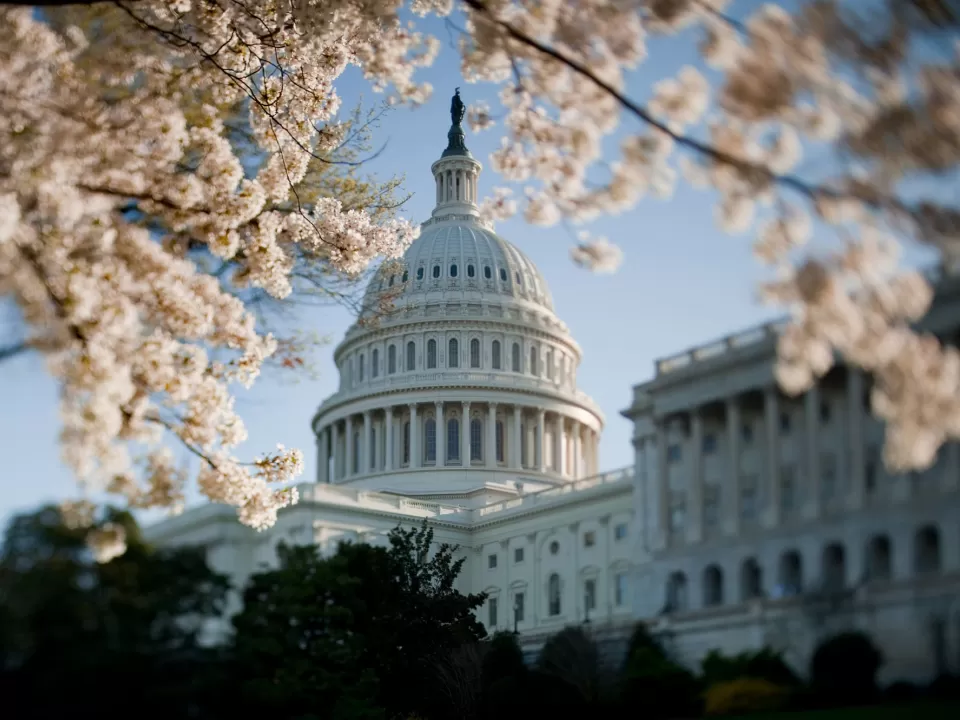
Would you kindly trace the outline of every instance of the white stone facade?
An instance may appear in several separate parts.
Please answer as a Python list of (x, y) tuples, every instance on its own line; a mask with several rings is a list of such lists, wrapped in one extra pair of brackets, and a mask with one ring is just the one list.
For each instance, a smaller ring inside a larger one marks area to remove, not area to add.
[[(888, 655), (887, 679), (923, 679), (942, 669), (960, 670), (960, 445), (947, 445), (930, 471), (900, 478), (886, 475), (880, 459), (882, 428), (868, 413), (863, 375), (839, 367), (804, 398), (788, 399), (776, 390), (773, 373), (776, 325), (761, 327), (659, 362), (654, 379), (634, 388), (632, 405), (622, 413), (634, 423), (635, 467), (599, 474), (598, 440), (605, 420), (593, 401), (575, 386), (581, 350), (555, 313), (546, 281), (526, 257), (480, 221), (476, 201), (480, 164), (468, 154), (446, 155), (433, 164), (438, 205), (404, 258), (405, 269), (376, 277), (367, 292), (364, 312), (334, 352), (342, 383), (313, 416), (318, 458), (316, 482), (300, 486), (301, 504), (281, 512), (275, 528), (259, 534), (240, 525), (230, 507), (206, 505), (147, 529), (147, 537), (161, 544), (204, 544), (211, 563), (240, 586), (256, 569), (275, 562), (277, 544), (315, 542), (331, 553), (342, 540), (381, 543), (392, 528), (431, 520), (437, 542), (458, 544), (466, 560), (459, 589), (489, 595), (479, 617), (490, 631), (516, 628), (531, 649), (564, 625), (587, 621), (609, 635), (624, 634), (636, 619), (646, 619), (671, 642), (678, 656), (694, 665), (712, 647), (731, 652), (772, 644), (802, 669), (818, 639), (840, 628), (862, 628), (875, 636)], [(946, 279), (928, 318), (930, 330), (954, 342), (960, 328), (960, 280)], [(385, 297), (394, 310), (373, 320)]]
[[(657, 363), (656, 378), (634, 388), (632, 407), (622, 413), (634, 422), (637, 551), (633, 562), (638, 617), (655, 618), (657, 627), (673, 636), (678, 654), (693, 663), (712, 647), (733, 652), (766, 643), (780, 647), (801, 668), (819, 638), (839, 629), (860, 629), (872, 633), (888, 657), (884, 678), (918, 680), (960, 665), (960, 445), (947, 444), (930, 470), (906, 475), (887, 474), (882, 462), (883, 427), (869, 412), (869, 382), (857, 371), (837, 367), (813, 390), (798, 398), (785, 397), (776, 388), (773, 372), (777, 326), (771, 325), (729, 337)], [(954, 343), (960, 330), (960, 279), (940, 278), (937, 298), (924, 328)]]

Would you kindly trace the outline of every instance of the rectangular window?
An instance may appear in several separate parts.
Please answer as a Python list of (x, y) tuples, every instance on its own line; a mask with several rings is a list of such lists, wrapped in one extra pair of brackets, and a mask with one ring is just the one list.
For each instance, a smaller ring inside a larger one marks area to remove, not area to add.
[(616, 541), (620, 541), (625, 539), (628, 535), (628, 525), (625, 523), (620, 523), (615, 526), (614, 531), (614, 536)]
[(748, 423), (743, 423), (741, 430), (741, 436), (743, 444), (751, 444), (753, 440), (753, 427)]
[(528, 446), (527, 429), (525, 425), (521, 422), (520, 431), (520, 447), (521, 467), (528, 467)]
[(703, 437), (702, 448), (703, 454), (711, 454), (717, 451), (717, 436), (712, 433), (708, 433)]
[(670, 531), (677, 532), (683, 529), (685, 525), (686, 505), (686, 500), (683, 493), (677, 492), (672, 494), (670, 501), (669, 526)]
[(435, 420), (429, 419), (425, 424), (425, 462), (436, 463), (436, 434), (437, 430)]
[(745, 482), (740, 491), (740, 514), (743, 519), (755, 519), (757, 510), (757, 498), (756, 487), (752, 484), (746, 484)]
[(627, 601), (628, 589), (628, 577), (626, 572), (619, 572), (615, 574), (614, 581), (614, 605), (621, 608)]
[(369, 470), (377, 470), (377, 429), (373, 427), (370, 434), (369, 461)]
[(703, 517), (704, 525), (711, 528), (715, 527), (719, 524), (720, 504), (720, 488), (715, 485), (709, 485), (704, 488), (704, 498)]
[(868, 493), (872, 493), (876, 490), (877, 479), (879, 472), (880, 456), (879, 450), (874, 446), (870, 446), (866, 452), (866, 459), (864, 471), (865, 488)]
[(488, 557), (488, 569), (495, 569), (497, 566), (497, 560), (498, 556), (495, 554), (489, 554)]
[(520, 547), (519, 548), (515, 548), (514, 553), (514, 559), (515, 563), (522, 563), (524, 560), (524, 548)]
[(780, 473), (780, 502), (781, 510), (784, 514), (788, 514), (795, 509), (797, 502), (796, 494), (797, 490), (796, 485), (796, 477), (795, 466), (791, 464), (781, 466)]
[(451, 418), (447, 423), (447, 437), (446, 458), (447, 462), (460, 462), (460, 425), (458, 420)]
[(500, 463), (505, 462), (504, 453), (504, 422), (498, 421), (495, 426), (496, 434), (496, 461)]
[(829, 401), (825, 400), (820, 403), (819, 412), (821, 424), (828, 424), (831, 418), (831, 407)]
[(584, 547), (589, 548), (594, 546), (596, 541), (596, 536), (594, 531), (589, 531), (584, 533), (583, 537), (583, 541)]
[(822, 453), (820, 457), (821, 485), (820, 491), (823, 499), (828, 500), (834, 498), (837, 490), (836, 475), (836, 456), (832, 453)]
[(496, 627), (498, 623), (498, 599), (494, 597), (488, 598), (488, 607), (489, 619), (488, 625), (491, 627)]
[(596, 580), (592, 579), (587, 579), (584, 584), (584, 604), (586, 612), (595, 610), (596, 604)]
[(525, 592), (517, 592), (514, 597), (514, 615), (515, 621), (519, 623), (524, 621), (525, 599)]
[(403, 426), (403, 438), (402, 463), (408, 465), (410, 461), (410, 424), (408, 420)]
[(779, 426), (781, 435), (786, 435), (790, 433), (791, 427), (791, 416), (786, 412), (781, 412), (779, 419)]
[(668, 446), (667, 453), (667, 461), (670, 463), (675, 463), (680, 461), (682, 456), (682, 447), (678, 444), (672, 444)]
[(471, 461), (482, 461), (482, 441), (483, 429), (481, 421), (477, 419), (470, 420), (470, 445)]

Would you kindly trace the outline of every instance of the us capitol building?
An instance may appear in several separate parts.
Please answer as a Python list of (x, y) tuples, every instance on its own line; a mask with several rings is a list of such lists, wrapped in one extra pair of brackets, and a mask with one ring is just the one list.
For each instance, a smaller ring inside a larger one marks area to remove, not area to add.
[[(842, 629), (869, 632), (887, 656), (883, 679), (923, 679), (960, 666), (960, 444), (946, 445), (931, 470), (891, 477), (881, 464), (882, 426), (869, 413), (869, 380), (840, 366), (803, 397), (790, 399), (777, 391), (773, 373), (777, 325), (759, 327), (656, 362), (655, 378), (635, 387), (625, 415), (633, 424), (634, 466), (601, 473), (597, 445), (606, 419), (591, 398), (576, 387), (581, 349), (555, 312), (546, 280), (527, 257), (480, 220), (477, 203), (480, 164), (464, 145), (463, 104), (456, 95), (446, 150), (433, 165), (437, 206), (404, 257), (406, 270), (376, 276), (367, 291), (365, 312), (334, 351), (341, 386), (313, 415), (318, 470), (315, 483), (300, 485), (300, 504), (282, 511), (274, 528), (260, 534), (238, 523), (234, 508), (209, 503), (148, 528), (146, 537), (161, 545), (204, 545), (211, 565), (240, 587), (253, 572), (276, 561), (277, 544), (315, 543), (327, 554), (344, 541), (384, 544), (391, 528), (430, 521), (436, 541), (457, 544), (466, 559), (459, 589), (488, 594), (479, 616), (489, 630), (517, 630), (529, 654), (565, 625), (583, 623), (603, 642), (620, 646), (636, 620), (645, 620), (680, 660), (694, 665), (714, 647), (728, 653), (769, 645), (804, 669), (817, 640)], [(926, 328), (953, 343), (960, 337), (960, 278), (943, 277)], [(382, 293), (398, 294), (391, 312), (376, 322), (367, 322)]]

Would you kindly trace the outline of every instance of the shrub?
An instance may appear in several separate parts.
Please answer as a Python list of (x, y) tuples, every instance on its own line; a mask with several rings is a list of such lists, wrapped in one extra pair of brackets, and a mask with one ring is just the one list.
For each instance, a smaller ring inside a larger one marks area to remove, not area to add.
[(757, 651), (747, 651), (731, 656), (726, 656), (716, 650), (709, 652), (702, 663), (702, 671), (704, 682), (708, 687), (716, 683), (729, 682), (745, 677), (759, 678), (767, 680), (776, 685), (794, 688), (801, 684), (800, 679), (783, 659), (781, 654), (767, 647)]
[(829, 638), (818, 646), (811, 660), (810, 677), (813, 690), (821, 702), (833, 705), (842, 705), (868, 703), (876, 699), (877, 693), (876, 675), (883, 661), (882, 655), (867, 635), (857, 632), (845, 632)]
[(482, 660), (482, 686), (487, 689), (501, 679), (522, 675), (526, 670), (522, 652), (517, 638), (512, 632), (496, 632), (487, 644), (487, 648)]
[(641, 707), (645, 718), (651, 720), (699, 715), (701, 711), (701, 686), (697, 678), (690, 671), (668, 659), (658, 646), (640, 646), (632, 655), (628, 661), (621, 684), (620, 706), (625, 710)]
[(718, 682), (708, 689), (705, 696), (705, 714), (712, 715), (746, 714), (756, 712), (770, 712), (783, 709), (787, 703), (789, 693), (788, 689), (762, 678), (750, 677), (743, 677), (730, 681)]
[(593, 703), (600, 695), (600, 674), (598, 649), (592, 639), (579, 627), (571, 626), (564, 629), (549, 638), (544, 645), (538, 658), (537, 665), (541, 672), (557, 677), (576, 689), (585, 701)]

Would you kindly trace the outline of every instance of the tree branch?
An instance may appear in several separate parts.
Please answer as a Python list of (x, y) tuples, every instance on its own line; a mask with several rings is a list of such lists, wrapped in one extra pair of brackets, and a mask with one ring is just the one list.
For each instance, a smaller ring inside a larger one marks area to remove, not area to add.
[(19, 343), (4, 347), (0, 347), (0, 362), (4, 361), (30, 350), (32, 348), (25, 342)]

